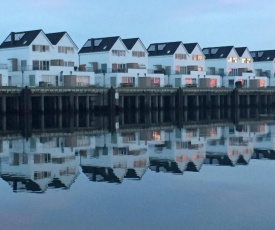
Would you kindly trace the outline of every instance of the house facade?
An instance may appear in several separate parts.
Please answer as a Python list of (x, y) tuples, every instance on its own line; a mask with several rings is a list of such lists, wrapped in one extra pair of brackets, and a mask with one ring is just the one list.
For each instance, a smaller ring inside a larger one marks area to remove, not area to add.
[(206, 72), (204, 70), (204, 66), (205, 58), (203, 53), (198, 43), (190, 43), (184, 44), (179, 41), (177, 42), (155, 43), (149, 45), (148, 49), (149, 57), (148, 64), (149, 62), (149, 68), (153, 69), (154, 72), (163, 72), (165, 75), (165, 84), (169, 86), (177, 87), (194, 86), (203, 86), (208, 80), (204, 79), (214, 78), (215, 86), (219, 86), (219, 77), (206, 76)]
[(96, 80), (97, 84), (108, 87), (131, 86), (163, 86), (164, 82), (163, 74), (158, 74), (150, 73), (147, 68), (148, 58), (148, 52), (139, 38), (122, 39), (118, 36), (114, 37), (96, 38), (88, 39), (79, 52), (80, 65), (84, 68), (93, 69), (96, 74)]
[(250, 52), (253, 59), (255, 71), (256, 76), (263, 76), (267, 78), (268, 79), (268, 83), (267, 86), (275, 86), (275, 50), (261, 50), (259, 51), (252, 51)]
[(56, 86), (64, 86), (64, 81), (63, 77), (68, 76), (89, 76), (90, 85), (94, 75), (90, 73), (79, 72), (76, 68), (78, 65), (78, 49), (74, 43), (66, 32), (55, 33), (47, 35), (41, 30), (32, 30), (34, 31), (15, 32), (11, 32), (8, 36), (2, 43), (0, 46), (0, 62), (6, 64), (8, 67), (8, 86), (43, 86), (47, 85)]
[(253, 61), (249, 52), (246, 47), (235, 48), (234, 46), (225, 46), (221, 47), (212, 47), (204, 48), (203, 52), (206, 58), (205, 65), (206, 65), (207, 73), (210, 74), (220, 75), (222, 79), (221, 78), (222, 83), (221, 86), (234, 88), (236, 82), (242, 82), (243, 87), (265, 87), (267, 83), (266, 79), (255, 75), (253, 68)]

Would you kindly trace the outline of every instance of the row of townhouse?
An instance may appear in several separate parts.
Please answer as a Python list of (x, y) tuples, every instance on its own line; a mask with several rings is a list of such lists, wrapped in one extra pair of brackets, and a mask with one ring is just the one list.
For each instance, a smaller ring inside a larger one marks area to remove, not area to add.
[(11, 32), (0, 46), (0, 86), (83, 86), (98, 85), (108, 87), (132, 86), (149, 87), (162, 87), (166, 86), (181, 87), (235, 87), (236, 82), (241, 82), (244, 87), (258, 87), (275, 86), (275, 50), (257, 51), (249, 51), (247, 47), (239, 47), (229, 46), (201, 48), (198, 43), (184, 43), (180, 41), (174, 42), (152, 43), (146, 48), (139, 38), (122, 39), (118, 36), (113, 37), (95, 38), (88, 39), (80, 50), (78, 48), (67, 32), (51, 33), (47, 34), (42, 30), (32, 30), (34, 31)]

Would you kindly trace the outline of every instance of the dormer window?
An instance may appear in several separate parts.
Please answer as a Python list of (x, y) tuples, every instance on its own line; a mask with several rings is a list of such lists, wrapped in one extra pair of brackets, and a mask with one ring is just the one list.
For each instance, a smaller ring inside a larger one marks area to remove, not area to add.
[(150, 48), (149, 46), (148, 51), (155, 51), (155, 45), (150, 45)]
[(158, 45), (158, 50), (160, 50), (160, 51), (164, 49), (166, 45), (167, 44), (162, 44)]
[(98, 40), (94, 40), (94, 46), (99, 46), (102, 41), (102, 39), (96, 39)]
[(91, 47), (91, 40), (88, 40), (84, 45), (83, 47)]
[(207, 55), (209, 54), (209, 49), (204, 49), (203, 52), (206, 56)]

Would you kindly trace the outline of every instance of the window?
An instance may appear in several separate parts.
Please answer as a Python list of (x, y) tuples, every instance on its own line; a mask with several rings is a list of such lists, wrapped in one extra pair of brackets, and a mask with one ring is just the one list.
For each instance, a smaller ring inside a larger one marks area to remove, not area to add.
[(145, 57), (145, 52), (139, 51), (132, 51), (132, 56), (135, 57)]
[(155, 51), (155, 45), (151, 45), (148, 49), (148, 51)]
[(125, 50), (112, 50), (112, 55), (115, 56), (126, 56), (126, 54)]
[(162, 44), (158, 45), (158, 50), (163, 50), (165, 48), (166, 44)]
[(45, 61), (33, 60), (33, 70), (49, 70), (50, 62), (51, 61)]
[(175, 54), (175, 59), (180, 59), (178, 60), (186, 59), (186, 54)]
[(228, 57), (228, 62), (237, 63), (237, 57)]
[(251, 63), (251, 59), (249, 58), (242, 58), (242, 63)]
[(47, 45), (32, 45), (32, 51), (37, 52), (48, 52), (49, 50), (49, 46)]
[(91, 40), (88, 40), (84, 45), (83, 47), (91, 47)]
[(192, 55), (192, 60), (200, 61), (203, 60), (203, 56), (201, 55)]
[(65, 54), (70, 53), (74, 53), (74, 48), (72, 47), (58, 46), (58, 52), (61, 53), (67, 53)]

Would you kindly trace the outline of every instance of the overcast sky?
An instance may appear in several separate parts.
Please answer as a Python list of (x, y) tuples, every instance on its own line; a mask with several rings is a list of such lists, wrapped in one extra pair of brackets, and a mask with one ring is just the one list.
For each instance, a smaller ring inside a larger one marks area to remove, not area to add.
[(275, 16), (274, 10), (275, 4), (275, 0), (165, 0), (140, 0), (136, 1), (132, 0), (0, 0), (0, 7), (1, 11), (0, 38), (1, 43), (6, 38), (11, 31), (17, 32), (26, 30), (43, 29), (45, 33), (49, 33), (63, 31), (67, 31), (80, 49), (87, 39), (94, 37), (120, 36), (124, 38), (139, 37), (147, 48), (150, 43), (158, 42), (181, 41), (185, 43), (192, 42), (199, 42), (201, 47), (232, 45), (237, 47), (246, 46), (251, 50), (270, 49), (275, 49), (275, 29), (273, 28)]

